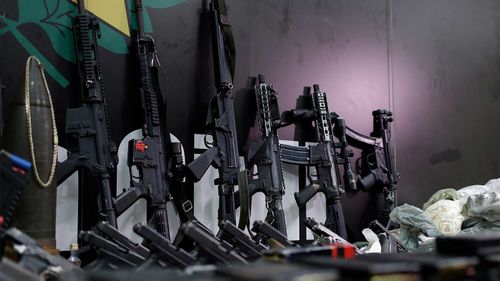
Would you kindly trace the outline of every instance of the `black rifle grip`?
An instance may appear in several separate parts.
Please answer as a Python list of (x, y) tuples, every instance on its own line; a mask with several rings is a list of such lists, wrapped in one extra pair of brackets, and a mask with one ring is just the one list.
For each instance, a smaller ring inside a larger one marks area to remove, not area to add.
[(300, 208), (304, 207), (309, 200), (319, 191), (319, 185), (314, 184), (308, 185), (310, 186), (305, 187), (305, 189), (299, 192), (294, 193), (294, 195), (296, 202), (299, 207)]
[(143, 188), (141, 188), (138, 186), (134, 186), (134, 184), (132, 184), (132, 186), (128, 189), (123, 192), (116, 198), (114, 203), (115, 209), (117, 216), (121, 215), (127, 209), (140, 198), (144, 196)]
[(372, 171), (366, 176), (362, 178), (360, 176), (357, 181), (357, 185), (361, 190), (366, 191), (370, 190), (371, 189), (376, 186), (376, 185), (379, 180), (379, 175), (374, 171)]

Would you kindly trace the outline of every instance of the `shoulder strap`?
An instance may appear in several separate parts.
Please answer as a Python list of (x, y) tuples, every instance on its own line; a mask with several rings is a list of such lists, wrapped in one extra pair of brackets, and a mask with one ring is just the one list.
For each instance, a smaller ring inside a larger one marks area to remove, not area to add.
[(227, 5), (225, 0), (214, 0), (215, 7), (219, 13), (220, 21), (222, 28), (226, 48), (226, 52), (229, 57), (228, 60), (229, 60), (231, 75), (234, 80), (235, 68), (235, 45), (234, 38), (229, 20)]

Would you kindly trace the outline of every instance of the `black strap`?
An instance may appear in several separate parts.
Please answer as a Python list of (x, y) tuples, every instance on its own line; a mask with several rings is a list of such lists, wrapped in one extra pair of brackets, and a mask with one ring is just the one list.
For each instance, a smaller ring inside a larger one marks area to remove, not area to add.
[(171, 186), (171, 191), (174, 203), (178, 212), (179, 217), (182, 223), (195, 220), (194, 211), (194, 206), (192, 201), (188, 197), (185, 192), (186, 186), (186, 182), (182, 182)]
[(243, 230), (248, 226), (251, 213), (251, 197), (249, 193), (248, 186), (248, 177), (247, 170), (242, 170), (244, 171), (240, 171), (238, 175), (240, 196), (240, 214), (238, 227)]
[(234, 81), (235, 69), (235, 45), (234, 38), (229, 20), (227, 5), (225, 0), (214, 0), (215, 7), (219, 14), (220, 23), (222, 27), (222, 30), (224, 37), (226, 52), (229, 57), (228, 58), (230, 66), (231, 75)]

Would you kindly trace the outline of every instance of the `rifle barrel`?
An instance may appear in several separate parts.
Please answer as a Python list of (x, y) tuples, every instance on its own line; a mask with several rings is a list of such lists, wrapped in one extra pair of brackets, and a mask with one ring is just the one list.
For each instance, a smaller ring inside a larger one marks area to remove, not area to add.
[(136, 12), (137, 16), (137, 20), (138, 32), (139, 36), (141, 36), (144, 34), (144, 30), (143, 11), (142, 0), (135, 0)]

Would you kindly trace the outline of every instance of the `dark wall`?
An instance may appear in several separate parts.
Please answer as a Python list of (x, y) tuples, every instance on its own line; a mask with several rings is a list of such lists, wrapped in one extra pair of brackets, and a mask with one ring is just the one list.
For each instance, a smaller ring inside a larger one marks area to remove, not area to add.
[[(235, 84), (237, 89), (245, 87), (247, 76), (263, 73), (279, 92), (281, 110), (293, 108), (303, 86), (318, 83), (327, 92), (331, 110), (343, 116), (351, 127), (368, 134), (371, 128), (371, 111), (380, 107), (395, 111), (394, 137), (397, 144), (397, 165), (401, 174), (400, 201), (420, 205), (438, 188), (463, 186), (487, 181), (499, 175), (499, 93), (499, 2), (492, 0), (425, 0), (421, 1), (399, 0), (228, 0), (237, 50), (237, 69)], [(188, 152), (188, 160), (192, 159), (193, 133), (203, 132), (208, 101), (213, 92), (212, 71), (208, 24), (202, 13), (207, 0), (188, 0), (167, 9), (147, 8), (153, 23), (154, 35), (167, 76), (168, 118), (172, 132), (180, 138)], [(134, 57), (103, 50), (103, 66), (114, 138), (117, 143), (129, 132), (140, 127), (135, 89)], [(49, 82), (55, 99), (60, 136), (63, 143), (65, 107), (70, 104), (78, 90), (74, 64), (58, 57), (48, 37), (36, 23), (25, 22), (16, 29), (35, 45), (69, 79), (70, 85), (63, 87), (50, 77)], [(7, 89), (4, 96), (5, 103), (10, 99), (22, 74), (25, 59), (31, 53), (22, 47), (12, 32), (1, 32), (2, 24), (0, 19), (0, 71)], [(344, 200), (350, 224), (356, 225), (365, 213), (367, 195), (361, 194)], [(0, 8), (8, 18), (16, 19), (19, 1), (0, 0)], [(245, 120), (245, 105), (243, 96), (238, 96), (238, 120)], [(293, 128), (280, 130), (280, 138), (293, 139)]]
[(398, 164), (402, 174), (401, 189), (401, 200), (421, 204), (436, 188), (449, 187), (459, 187), (474, 184), (483, 184), (487, 179), (497, 177), (499, 172), (499, 71), (499, 1), (444, 1), (393, 1), (394, 29), (393, 47), (395, 108), (397, 119), (396, 128), (398, 148)]
[[(265, 72), (280, 92), (280, 107), (292, 108), (303, 84), (319, 83), (328, 94), (330, 109), (345, 117), (350, 126), (362, 132), (370, 132), (371, 110), (379, 108), (390, 108), (395, 114), (394, 138), (397, 145), (397, 164), (401, 174), (400, 201), (420, 205), (438, 188), (451, 187), (457, 188), (473, 184), (480, 184), (499, 175), (499, 94), (498, 69), (499, 1), (407, 1), (378, 0), (374, 1), (292, 1), (288, 0), (274, 1), (251, 1), (251, 40), (252, 72)], [(286, 130), (279, 135), (287, 139), (293, 136), (293, 130)]]

